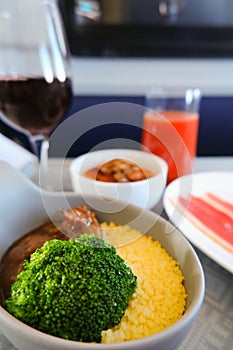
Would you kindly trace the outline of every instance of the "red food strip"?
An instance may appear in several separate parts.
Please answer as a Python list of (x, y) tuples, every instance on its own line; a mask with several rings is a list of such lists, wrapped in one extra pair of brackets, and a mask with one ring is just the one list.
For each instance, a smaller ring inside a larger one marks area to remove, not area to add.
[(227, 209), (232, 211), (233, 213), (233, 205), (230, 203), (226, 201), (221, 198), (220, 198), (216, 195), (212, 193), (207, 193), (206, 195), (211, 199), (215, 201), (216, 203), (220, 204)]
[(203, 210), (204, 210), (206, 215), (213, 216), (217, 221), (221, 221), (224, 225), (227, 224), (227, 227), (230, 227), (233, 234), (233, 220), (225, 213), (217, 209), (202, 199), (198, 197), (194, 196), (191, 196), (191, 202), (202, 209)]
[(206, 226), (214, 232), (220, 237), (228, 242), (233, 245), (233, 220), (227, 215), (216, 209), (210, 205), (200, 198), (192, 196), (188, 199), (183, 197), (179, 197), (179, 202), (186, 208), (198, 219)]

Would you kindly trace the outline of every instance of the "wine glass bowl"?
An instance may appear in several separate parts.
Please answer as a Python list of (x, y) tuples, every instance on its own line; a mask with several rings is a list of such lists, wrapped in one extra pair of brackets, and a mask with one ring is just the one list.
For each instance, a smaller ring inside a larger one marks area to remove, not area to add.
[(12, 122), (29, 131), (31, 135), (41, 134), (48, 137), (51, 131), (59, 122), (63, 117), (66, 109), (70, 102), (71, 89), (70, 86), (70, 82), (67, 78), (64, 82), (60, 82), (56, 77), (50, 84), (43, 77), (33, 78), (23, 78), (7, 78), (4, 80), (0, 79), (0, 108), (6, 117)]
[(48, 139), (51, 132), (63, 118), (71, 102), (72, 93), (70, 55), (64, 31), (61, 17), (55, 1), (51, 0), (3, 0), (0, 4), (0, 29), (2, 34), (0, 40), (0, 105), (1, 117), (5, 123), (27, 135), (36, 151), (35, 141), (39, 139)]

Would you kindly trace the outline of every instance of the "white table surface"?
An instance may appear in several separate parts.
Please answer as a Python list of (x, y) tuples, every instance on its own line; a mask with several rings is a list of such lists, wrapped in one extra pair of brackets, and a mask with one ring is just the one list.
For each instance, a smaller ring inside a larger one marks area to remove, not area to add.
[[(233, 350), (233, 337), (232, 333), (233, 327), (233, 275), (221, 267), (196, 248), (198, 255), (203, 265), (206, 283), (206, 289), (204, 303), (197, 319), (192, 329), (178, 350)], [(54, 190), (60, 190), (62, 186), (62, 189), (68, 191), (72, 190), (69, 174), (69, 166), (72, 159), (63, 160), (58, 158), (54, 158), (49, 161), (49, 177), (50, 183)], [(207, 157), (199, 158), (195, 159), (194, 172), (217, 170), (224, 170), (233, 171), (233, 157)], [(15, 349), (0, 332), (0, 350), (13, 350)], [(33, 174), (32, 180), (37, 183), (38, 179), (37, 174)], [(62, 184), (58, 175), (62, 165)]]

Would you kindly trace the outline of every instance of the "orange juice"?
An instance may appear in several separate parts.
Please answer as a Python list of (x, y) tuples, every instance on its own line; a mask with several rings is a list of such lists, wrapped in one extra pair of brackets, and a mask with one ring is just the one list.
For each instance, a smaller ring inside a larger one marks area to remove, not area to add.
[(192, 172), (192, 161), (196, 154), (196, 148), (197, 142), (199, 117), (197, 113), (183, 111), (169, 110), (164, 111), (154, 112), (146, 112), (144, 116), (143, 126), (142, 141), (143, 149), (151, 152), (161, 157), (167, 162), (169, 167), (168, 176), (168, 183), (178, 177)]

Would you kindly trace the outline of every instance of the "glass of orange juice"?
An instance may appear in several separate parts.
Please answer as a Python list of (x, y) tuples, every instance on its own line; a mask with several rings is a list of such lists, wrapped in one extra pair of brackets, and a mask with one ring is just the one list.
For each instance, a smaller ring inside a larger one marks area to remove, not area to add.
[(201, 90), (197, 88), (175, 89), (152, 87), (146, 95), (145, 102), (145, 110), (143, 118), (142, 145), (142, 150), (151, 152), (163, 158), (168, 163), (169, 169), (167, 182), (169, 183), (178, 177), (188, 174), (192, 172), (193, 160), (196, 155), (196, 151), (198, 135), (199, 115), (199, 109), (201, 97)]

